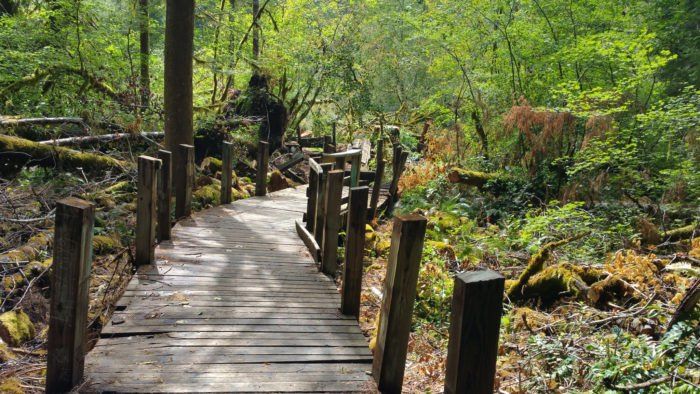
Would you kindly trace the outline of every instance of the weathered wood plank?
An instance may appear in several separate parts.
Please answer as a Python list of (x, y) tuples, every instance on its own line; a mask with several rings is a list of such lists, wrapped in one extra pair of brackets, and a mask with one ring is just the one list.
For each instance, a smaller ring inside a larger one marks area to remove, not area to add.
[(71, 197), (57, 202), (56, 211), (53, 259), (53, 271), (47, 353), (46, 392), (68, 392), (82, 379), (86, 347), (86, 336), (88, 305), (88, 292), (92, 259), (92, 241), (95, 207), (89, 202)]
[(339, 170), (333, 170), (328, 173), (327, 188), (325, 199), (325, 226), (323, 240), (321, 271), (328, 275), (335, 276), (338, 266), (337, 257), (338, 239), (340, 228), (340, 211), (343, 175), (343, 171)]
[(296, 221), (296, 227), (297, 233), (302, 240), (305, 244), (314, 261), (319, 262), (321, 258), (321, 249), (311, 233), (307, 229), (300, 221)]
[(397, 216), (394, 221), (391, 245), (382, 301), (373, 368), (373, 375), (381, 391), (389, 393), (400, 393), (404, 376), (406, 357), (414, 303), (417, 291), (416, 287), (423, 246), (427, 220), (423, 217), (418, 215)]
[(366, 220), (367, 216), (367, 202), (369, 189), (367, 187), (351, 188), (350, 199), (350, 205), (348, 217), (344, 271), (341, 292), (342, 299), (341, 306), (341, 311), (345, 314), (359, 318), (364, 249)]
[(450, 321), (450, 333), (446, 366), (445, 393), (492, 393), (496, 368), (500, 322), (503, 309), (504, 277), (493, 271), (464, 272), (455, 278), (455, 282)]
[(157, 238), (159, 242), (170, 239), (171, 235), (171, 206), (172, 184), (172, 152), (165, 150), (158, 150), (158, 157), (161, 161), (161, 165), (158, 180), (158, 186), (157, 201), (158, 209)]
[(232, 197), (232, 180), (233, 158), (233, 146), (231, 142), (224, 141), (222, 145), (222, 156), (221, 189), (220, 204), (230, 204)]
[(157, 175), (161, 164), (160, 160), (147, 156), (139, 156), (138, 161), (137, 204), (135, 241), (136, 245), (135, 258), (135, 265), (141, 265), (152, 264), (155, 260), (155, 250), (157, 207)]
[(265, 196), (267, 193), (267, 175), (269, 163), (269, 143), (266, 141), (259, 141), (258, 146), (257, 163), (255, 195), (258, 196)]
[(179, 177), (184, 177), (184, 188), (181, 190), (175, 189), (176, 201), (175, 217), (178, 219), (192, 215), (191, 214), (192, 190), (194, 182), (194, 146), (185, 144), (178, 145), (178, 155), (184, 160), (179, 160), (175, 163), (180, 163), (179, 167), (173, 169), (175, 174)]

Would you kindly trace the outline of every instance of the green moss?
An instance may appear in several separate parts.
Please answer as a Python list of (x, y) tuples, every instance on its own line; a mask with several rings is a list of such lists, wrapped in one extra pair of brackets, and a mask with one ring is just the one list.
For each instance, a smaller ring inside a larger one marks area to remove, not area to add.
[[(47, 165), (57, 164), (60, 166), (75, 168), (80, 167), (86, 170), (102, 171), (109, 170), (117, 170), (121, 172), (130, 166), (125, 163), (103, 154), (85, 153), (61, 147), (41, 144), (21, 138), (5, 135), (0, 135), (0, 152), (21, 152), (25, 153)], [(48, 158), (48, 160), (42, 159), (43, 158)]]
[(11, 377), (4, 380), (0, 384), (0, 392), (7, 394), (24, 394), (24, 390), (21, 386), (21, 382), (16, 377)]
[(37, 260), (41, 253), (51, 246), (52, 241), (52, 237), (49, 232), (36, 234), (32, 237), (21, 247), (0, 255), (0, 261), (8, 262), (29, 261)]
[(206, 157), (202, 162), (201, 167), (204, 173), (211, 175), (215, 175), (217, 172), (221, 172), (223, 164), (221, 159), (216, 158), (212, 157)]
[(6, 343), (0, 342), (0, 363), (5, 363), (16, 358), (16, 355), (11, 351), (7, 345)]
[(93, 237), (92, 246), (93, 244), (93, 250), (96, 255), (103, 255), (110, 254), (115, 252), (122, 247), (121, 241), (117, 233), (110, 235), (97, 235)]
[(212, 205), (219, 204), (221, 191), (220, 189), (220, 185), (216, 184), (211, 184), (198, 188), (193, 194), (193, 200), (201, 206)]
[(29, 340), (33, 339), (36, 333), (34, 326), (27, 315), (23, 311), (19, 310), (20, 311), (11, 311), (0, 314), (0, 338), (11, 347), (16, 347)]

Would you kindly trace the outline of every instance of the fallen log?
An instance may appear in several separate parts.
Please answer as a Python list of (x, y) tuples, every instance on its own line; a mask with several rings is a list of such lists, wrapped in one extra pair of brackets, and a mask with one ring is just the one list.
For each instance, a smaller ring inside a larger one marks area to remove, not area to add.
[(110, 170), (122, 172), (131, 166), (127, 163), (100, 153), (87, 153), (61, 147), (48, 145), (35, 142), (17, 137), (5, 135), (0, 135), (0, 173), (11, 173), (17, 171), (27, 164), (37, 165), (44, 167), (57, 167), (65, 169), (74, 168), (82, 168), (87, 171), (103, 171)]
[(525, 269), (514, 283), (507, 288), (506, 293), (508, 298), (512, 301), (519, 300), (525, 296), (524, 289), (527, 285), (529, 280), (543, 269), (545, 264), (554, 250), (559, 247), (575, 241), (589, 234), (588, 231), (580, 234), (567, 238), (558, 241), (550, 242), (542, 246), (539, 251), (531, 256)]
[(11, 127), (29, 125), (48, 125), (72, 123), (80, 125), (84, 130), (89, 130), (89, 128), (82, 118), (76, 117), (40, 117), (38, 118), (0, 118), (0, 127)]
[(458, 167), (453, 167), (448, 174), (448, 180), (452, 183), (458, 183), (476, 187), (480, 189), (484, 187), (488, 181), (498, 178), (498, 175), (493, 173), (488, 173), (463, 169)]
[(81, 146), (91, 144), (98, 142), (111, 142), (126, 139), (138, 139), (142, 138), (151, 139), (158, 139), (164, 137), (164, 132), (142, 132), (138, 133), (121, 133), (98, 135), (90, 136), (72, 137), (48, 140), (37, 142), (40, 144), (58, 146)]

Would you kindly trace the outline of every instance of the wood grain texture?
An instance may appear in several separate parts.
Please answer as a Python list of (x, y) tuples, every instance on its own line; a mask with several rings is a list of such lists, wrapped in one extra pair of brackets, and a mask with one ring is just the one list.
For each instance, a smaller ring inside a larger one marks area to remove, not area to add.
[(367, 213), (368, 195), (369, 191), (368, 187), (359, 187), (350, 189), (350, 198), (348, 216), (345, 259), (344, 269), (341, 292), (341, 309), (342, 313), (359, 318), (360, 306), (361, 286), (363, 270), (363, 262), (365, 238), (365, 232)]
[(47, 355), (46, 392), (68, 392), (82, 379), (86, 348), (86, 336), (90, 274), (92, 259), (92, 240), (95, 210), (94, 205), (86, 201), (71, 197), (57, 202), (56, 210), (53, 261), (53, 269)]
[(169, 240), (171, 235), (171, 206), (172, 184), (172, 152), (165, 150), (158, 150), (158, 157), (161, 161), (161, 165), (158, 178), (157, 208), (157, 239), (159, 242)]
[(265, 141), (259, 141), (258, 148), (257, 161), (256, 182), (255, 195), (259, 197), (266, 195), (267, 191), (267, 175), (269, 163), (269, 143)]
[(342, 185), (344, 172), (340, 170), (333, 170), (328, 173), (327, 188), (325, 208), (325, 225), (322, 252), (321, 271), (328, 275), (335, 276), (338, 266), (337, 257), (338, 239), (341, 223), (340, 212), (343, 186)]
[(222, 145), (222, 155), (221, 190), (221, 194), (220, 198), (221, 204), (227, 204), (231, 203), (232, 193), (232, 181), (233, 159), (233, 147), (232, 143), (225, 141)]
[(192, 190), (193, 188), (195, 172), (194, 171), (194, 146), (185, 144), (182, 144), (177, 147), (179, 155), (182, 159), (177, 167), (173, 169), (178, 179), (184, 177), (181, 188), (175, 190), (176, 200), (176, 204), (175, 215), (177, 219), (183, 218), (191, 215)]
[(379, 390), (386, 393), (400, 393), (404, 376), (408, 342), (414, 304), (417, 292), (416, 288), (421, 259), (427, 220), (421, 216), (412, 214), (404, 216), (395, 216), (387, 272), (384, 287), (376, 345), (374, 352), (373, 375), (378, 384)]
[(135, 255), (135, 265), (141, 265), (152, 264), (155, 260), (156, 219), (157, 217), (157, 182), (158, 174), (161, 164), (160, 160), (147, 156), (139, 156), (138, 160), (137, 203), (135, 242), (136, 246)]
[(451, 315), (450, 332), (446, 370), (445, 393), (470, 393), (483, 394), (492, 393), (496, 368), (500, 322), (503, 309), (504, 284), (505, 280), (503, 276), (493, 271), (476, 271), (462, 273), (455, 278)]
[(141, 392), (377, 392), (370, 375), (372, 355), (354, 317), (344, 315), (339, 311), (340, 295), (332, 280), (319, 272), (303, 240), (295, 234), (296, 229), (306, 230), (299, 221), (306, 208), (306, 188), (296, 188), (238, 201), (197, 213), (173, 226), (171, 240), (157, 246), (155, 264), (139, 267), (119, 302), (110, 322), (105, 326), (95, 346), (86, 358), (86, 382), (80, 391)]

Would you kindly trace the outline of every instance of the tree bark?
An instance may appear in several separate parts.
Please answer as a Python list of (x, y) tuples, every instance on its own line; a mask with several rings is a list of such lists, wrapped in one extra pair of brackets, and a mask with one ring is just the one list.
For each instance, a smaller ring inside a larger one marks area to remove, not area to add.
[[(194, 18), (194, 0), (167, 0), (166, 9), (165, 53), (164, 60), (165, 65), (164, 80), (165, 142), (167, 149), (173, 152), (173, 170), (175, 174), (185, 174), (185, 158), (180, 154), (181, 150), (177, 147), (181, 144), (194, 145), (193, 126), (193, 94), (192, 89)], [(184, 188), (186, 179), (182, 176), (174, 176), (173, 181), (173, 187), (176, 192)]]
[(257, 72), (258, 67), (257, 62), (259, 58), (260, 52), (260, 27), (259, 23), (260, 5), (259, 0), (253, 0), (252, 3), (253, 27), (252, 58), (253, 56), (254, 66)]
[(150, 19), (149, 14), (149, 0), (139, 0), (139, 19), (140, 41), (140, 74), (141, 102), (142, 110), (149, 107), (150, 97), (150, 74), (149, 59), (150, 55), (149, 38), (149, 23)]

